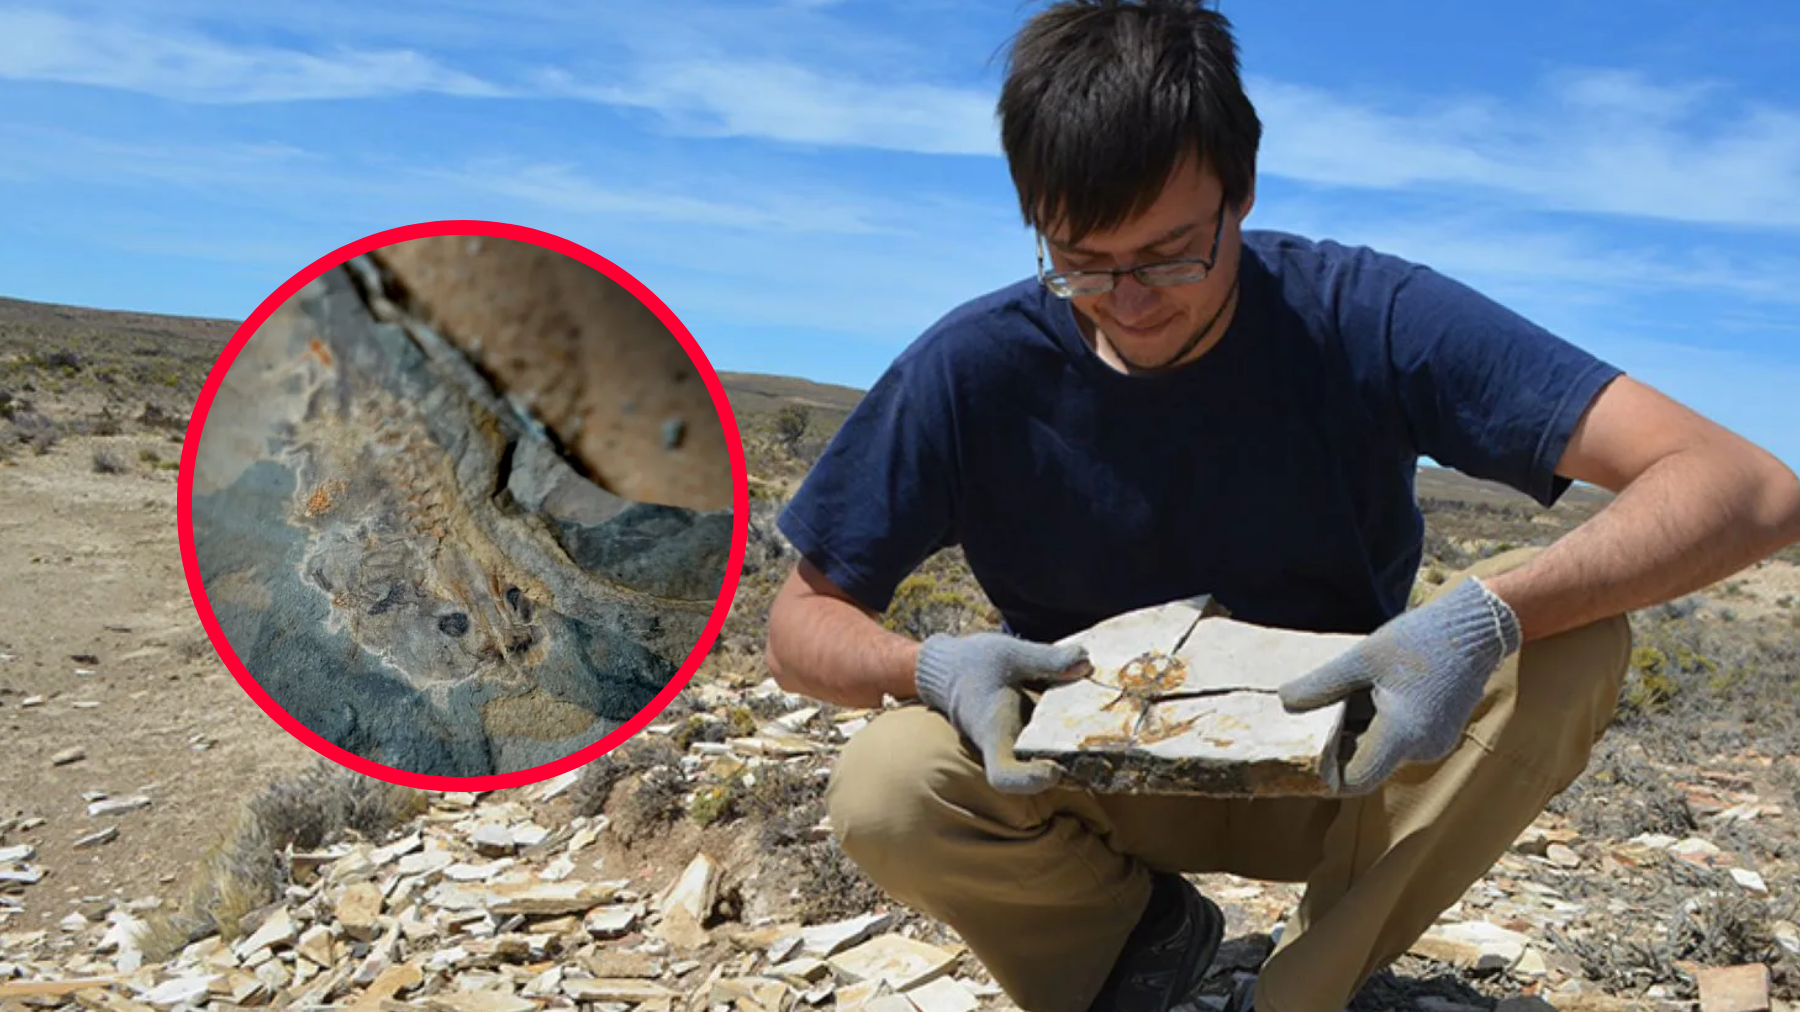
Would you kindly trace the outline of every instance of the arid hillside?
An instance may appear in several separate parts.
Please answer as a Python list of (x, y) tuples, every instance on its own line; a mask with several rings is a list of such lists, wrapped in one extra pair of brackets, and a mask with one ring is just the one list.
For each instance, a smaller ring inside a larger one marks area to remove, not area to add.
[[(767, 603), (794, 560), (773, 518), (860, 394), (797, 379), (743, 374), (722, 376), (743, 430), (752, 481), (751, 542), (730, 623), (691, 687), (643, 735), (571, 776), (517, 791), (475, 794), (406, 792), (322, 766), (256, 707), (218, 660), (198, 623), (180, 565), (174, 513), (175, 468), (194, 396), (235, 324), (0, 300), (0, 846), (0, 1011), (227, 1012), (242, 1008), (625, 1012), (969, 1011), (1011, 1007), (949, 930), (888, 902), (838, 852), (824, 818), (823, 790), (839, 747), (872, 715), (793, 698), (773, 685), (761, 660)], [(1355, 1012), (1568, 1009), (1734, 1012), (1800, 1008), (1800, 711), (1800, 550), (1793, 550), (1680, 601), (1632, 615), (1638, 645), (1616, 719), (1587, 772), (1418, 945), (1357, 997)], [(1583, 489), (1548, 512), (1510, 491), (1429, 469), (1418, 482), (1429, 531), (1422, 584), (1510, 545), (1548, 544), (1605, 504), (1605, 495)], [(884, 621), (912, 634), (991, 626), (992, 612), (955, 552), (942, 553), (908, 581)], [(1253, 967), (1299, 892), (1296, 886), (1203, 875), (1196, 880), (1227, 909), (1229, 942), (1206, 1000)]]

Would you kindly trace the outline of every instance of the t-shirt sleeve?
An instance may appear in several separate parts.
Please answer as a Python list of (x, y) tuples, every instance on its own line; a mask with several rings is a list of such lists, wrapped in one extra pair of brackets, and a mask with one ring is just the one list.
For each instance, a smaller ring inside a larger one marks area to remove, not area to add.
[(1388, 366), (1396, 408), (1420, 454), (1469, 475), (1506, 484), (1547, 507), (1553, 505), (1573, 482), (1555, 473), (1562, 454), (1593, 399), (1622, 370), (1469, 287), (1427, 267), (1414, 265), (1404, 272), (1392, 293), (1386, 328)]
[(928, 356), (909, 353), (895, 362), (855, 407), (778, 518), (778, 526), (799, 553), (848, 594), (871, 610), (885, 612), (899, 583), (935, 551), (953, 544), (957, 480), (952, 458), (954, 409), (942, 368)]

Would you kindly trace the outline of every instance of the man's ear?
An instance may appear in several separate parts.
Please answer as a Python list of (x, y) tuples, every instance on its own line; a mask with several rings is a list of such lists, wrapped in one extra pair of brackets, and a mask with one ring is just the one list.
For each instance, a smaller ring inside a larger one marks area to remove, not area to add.
[(1254, 206), (1256, 193), (1256, 186), (1254, 176), (1250, 182), (1245, 195), (1240, 204), (1239, 213), (1240, 226), (1243, 220), (1248, 218)]

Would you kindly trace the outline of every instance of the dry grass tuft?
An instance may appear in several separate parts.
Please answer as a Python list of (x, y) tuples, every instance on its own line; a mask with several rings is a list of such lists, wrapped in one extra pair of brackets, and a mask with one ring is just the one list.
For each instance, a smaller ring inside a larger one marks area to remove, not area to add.
[(294, 850), (310, 850), (335, 841), (350, 832), (372, 840), (426, 811), (426, 792), (384, 783), (321, 759), (298, 776), (270, 784), (241, 808), (221, 836), (205, 850), (175, 910), (150, 916), (138, 943), (148, 961), (167, 960), (185, 946), (216, 932), (227, 942), (236, 938), (245, 919), (276, 900), (289, 880), (287, 857)]

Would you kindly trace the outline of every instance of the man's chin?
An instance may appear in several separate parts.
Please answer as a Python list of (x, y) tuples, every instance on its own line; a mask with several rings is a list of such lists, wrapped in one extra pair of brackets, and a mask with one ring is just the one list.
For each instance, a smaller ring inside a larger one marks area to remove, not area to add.
[(1174, 323), (1170, 322), (1146, 329), (1135, 330), (1115, 324), (1106, 330), (1109, 339), (1118, 353), (1131, 364), (1140, 367), (1158, 367), (1178, 351), (1181, 343)]

